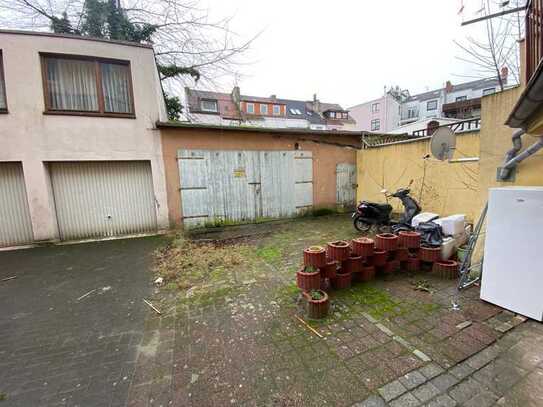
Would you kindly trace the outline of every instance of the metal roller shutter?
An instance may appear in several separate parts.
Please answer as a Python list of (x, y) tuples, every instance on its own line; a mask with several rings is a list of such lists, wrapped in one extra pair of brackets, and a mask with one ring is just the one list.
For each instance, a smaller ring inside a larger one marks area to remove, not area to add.
[(150, 162), (138, 161), (112, 162), (54, 162), (49, 164), (60, 236), (63, 240), (103, 238), (124, 235), (152, 232), (157, 230), (156, 210)]
[(30, 243), (33, 239), (32, 227), (25, 186), (22, 165), (18, 162), (0, 163), (0, 247)]

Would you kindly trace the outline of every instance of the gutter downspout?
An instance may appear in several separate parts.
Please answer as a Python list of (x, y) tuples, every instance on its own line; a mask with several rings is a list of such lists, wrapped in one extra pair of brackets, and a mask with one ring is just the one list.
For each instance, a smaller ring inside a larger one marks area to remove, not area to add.
[(543, 148), (543, 136), (541, 136), (537, 142), (533, 144), (520, 154), (516, 155), (520, 149), (522, 145), (520, 138), (526, 132), (523, 130), (519, 130), (513, 134), (513, 142), (514, 148), (507, 152), (505, 159), (506, 161), (500, 171), (498, 175), (498, 180), (503, 181), (507, 180), (511, 174), (511, 170), (517, 167), (520, 162), (531, 156)]

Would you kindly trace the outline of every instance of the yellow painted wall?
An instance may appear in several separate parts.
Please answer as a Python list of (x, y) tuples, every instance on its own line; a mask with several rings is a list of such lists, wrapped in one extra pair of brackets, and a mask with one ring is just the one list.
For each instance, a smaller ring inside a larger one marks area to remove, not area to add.
[[(357, 153), (358, 185), (357, 200), (367, 200), (379, 202), (384, 202), (384, 196), (380, 191), (385, 188), (392, 192), (399, 188), (407, 185), (412, 180), (412, 196), (418, 201), (424, 211), (433, 212), (443, 215), (448, 215), (456, 213), (463, 213), (471, 220), (476, 219), (478, 215), (479, 179), (479, 162), (459, 163), (441, 162), (433, 158), (423, 159), (429, 152), (429, 139), (397, 144), (362, 150)], [(457, 136), (457, 148), (454, 158), (477, 157), (479, 153), (479, 132), (474, 132)], [(395, 210), (402, 211), (402, 205), (397, 199), (391, 199), (390, 203), (394, 205)]]
[[(512, 146), (511, 137), (514, 131), (504, 124), (522, 91), (522, 86), (502, 92), (487, 96), (482, 99), (482, 115), (480, 137), (480, 193), (479, 200), (481, 207), (487, 201), (489, 188), (499, 186), (543, 186), (543, 150), (521, 162), (516, 170), (514, 182), (496, 182), (496, 171), (503, 163), (505, 154)], [(537, 138), (528, 134), (522, 137), (523, 150), (538, 140)]]

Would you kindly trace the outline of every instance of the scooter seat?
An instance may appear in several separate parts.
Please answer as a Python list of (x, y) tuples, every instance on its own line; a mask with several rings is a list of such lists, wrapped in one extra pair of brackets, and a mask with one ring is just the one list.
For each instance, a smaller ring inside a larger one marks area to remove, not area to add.
[(389, 204), (382, 204), (370, 202), (364, 202), (366, 205), (371, 206), (382, 212), (386, 213), (390, 213), (392, 210), (393, 209), (391, 205)]

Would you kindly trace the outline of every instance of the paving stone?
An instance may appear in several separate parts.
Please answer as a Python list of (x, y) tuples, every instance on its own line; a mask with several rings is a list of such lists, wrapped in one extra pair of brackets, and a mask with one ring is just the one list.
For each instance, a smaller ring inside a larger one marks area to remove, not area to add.
[(394, 336), (393, 339), (405, 347), (411, 350), (413, 349), (413, 346), (406, 340), (403, 337), (399, 336)]
[(453, 375), (448, 373), (445, 373), (432, 379), (430, 383), (431, 383), (441, 391), (443, 392), (447, 390), (458, 383), (459, 379), (454, 376)]
[(374, 324), (378, 323), (378, 320), (371, 316), (370, 314), (363, 312), (362, 315), (370, 322)]
[(495, 327), (495, 329), (499, 332), (504, 333), (510, 330), (514, 327), (511, 323), (505, 322), (504, 322)]
[(428, 401), (435, 397), (441, 393), (439, 389), (429, 382), (426, 383), (413, 390), (412, 393), (423, 403)]
[(460, 330), (464, 329), (472, 325), (472, 321), (465, 321), (461, 323), (457, 325), (456, 324), (456, 328)]
[(410, 372), (403, 376), (399, 378), (400, 382), (409, 390), (410, 390), (426, 382), (428, 379), (422, 374), (418, 371), (416, 370), (411, 372)]
[(427, 402), (426, 407), (454, 407), (458, 405), (456, 401), (446, 394), (442, 394), (428, 403)]
[(476, 370), (473, 368), (465, 362), (456, 365), (449, 370), (449, 373), (461, 380), (473, 373)]
[(389, 329), (387, 327), (380, 323), (377, 323), (375, 326), (384, 333), (389, 336), (394, 336), (394, 333)]
[(389, 407), (415, 407), (420, 405), (421, 404), (419, 400), (411, 393), (410, 394), (409, 392), (404, 394), (404, 395), (389, 403)]
[(416, 348), (413, 352), (413, 354), (423, 361), (426, 362), (430, 362), (431, 360), (431, 358), (427, 355), (421, 351), (417, 349)]
[(481, 391), (482, 385), (474, 380), (470, 378), (458, 384), (451, 389), (450, 389), (448, 394), (456, 401), (461, 404), (469, 400)]
[(431, 379), (435, 377), (444, 372), (444, 371), (445, 370), (435, 363), (431, 363), (427, 365), (419, 369), (419, 370), (426, 378)]
[(368, 398), (362, 402), (355, 403), (352, 407), (386, 407), (387, 405), (384, 400), (380, 397), (376, 395), (373, 395)]
[(465, 407), (489, 407), (494, 405), (498, 401), (498, 396), (488, 391), (482, 391), (474, 397), (469, 400), (462, 405)]
[(378, 389), (379, 393), (382, 397), (387, 402), (396, 398), (406, 392), (407, 390), (400, 381), (396, 380)]

